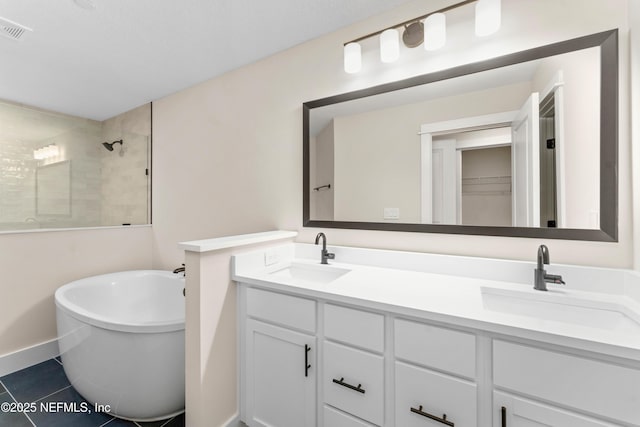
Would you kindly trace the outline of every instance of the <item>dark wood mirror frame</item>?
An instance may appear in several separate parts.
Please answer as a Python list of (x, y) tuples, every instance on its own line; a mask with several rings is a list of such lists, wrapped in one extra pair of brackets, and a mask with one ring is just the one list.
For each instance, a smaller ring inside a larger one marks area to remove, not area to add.
[[(434, 233), (480, 235), (596, 241), (618, 242), (618, 30), (616, 29), (531, 49), (487, 60), (460, 66), (399, 81), (303, 103), (303, 226), (310, 227)], [(600, 230), (592, 229), (506, 227), (459, 225), (314, 220), (310, 219), (310, 110), (320, 107), (466, 75), (592, 47), (600, 47), (600, 226)]]

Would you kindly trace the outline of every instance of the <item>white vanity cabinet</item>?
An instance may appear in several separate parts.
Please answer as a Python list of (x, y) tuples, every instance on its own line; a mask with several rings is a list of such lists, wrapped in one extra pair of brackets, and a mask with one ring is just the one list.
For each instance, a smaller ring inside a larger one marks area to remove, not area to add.
[(242, 420), (251, 427), (434, 427), (452, 426), (475, 427), (640, 427), (640, 366), (638, 362), (540, 342), (424, 319), (392, 308), (385, 310), (369, 305), (309, 296), (303, 291), (290, 294), (244, 284), (240, 290), (241, 324), (245, 334), (242, 346)]
[(316, 425), (316, 370), (315, 301), (256, 289), (250, 288), (245, 292), (246, 312), (247, 316), (244, 320), (245, 335), (244, 352), (244, 383), (243, 387), (246, 416), (244, 421), (251, 427), (311, 427)]

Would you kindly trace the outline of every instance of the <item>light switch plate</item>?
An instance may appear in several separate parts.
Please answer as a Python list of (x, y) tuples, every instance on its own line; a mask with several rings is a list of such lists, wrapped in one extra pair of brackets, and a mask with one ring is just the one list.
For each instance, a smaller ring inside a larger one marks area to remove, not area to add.
[(400, 217), (400, 212), (399, 208), (384, 208), (383, 217), (385, 219), (399, 219)]

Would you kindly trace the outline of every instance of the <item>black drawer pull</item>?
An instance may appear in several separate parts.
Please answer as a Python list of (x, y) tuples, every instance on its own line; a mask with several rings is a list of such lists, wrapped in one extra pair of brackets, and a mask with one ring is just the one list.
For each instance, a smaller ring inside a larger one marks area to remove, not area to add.
[(506, 407), (502, 406), (501, 409), (501, 427), (507, 427), (506, 411)]
[(412, 407), (410, 408), (411, 412), (412, 412), (430, 419), (441, 423), (451, 427), (454, 427), (454, 423), (446, 419), (446, 414), (443, 414), (442, 418), (440, 418), (436, 416), (422, 411), (423, 407), (421, 404), (418, 409)]
[(308, 361), (308, 354), (311, 349), (311, 347), (305, 344), (305, 377), (308, 377), (308, 371), (311, 366)]
[(343, 376), (340, 380), (334, 379), (333, 378), (333, 382), (340, 385), (350, 389), (364, 394), (365, 390), (361, 388), (361, 384), (357, 384), (359, 385), (357, 387), (350, 384), (344, 382), (344, 378)]

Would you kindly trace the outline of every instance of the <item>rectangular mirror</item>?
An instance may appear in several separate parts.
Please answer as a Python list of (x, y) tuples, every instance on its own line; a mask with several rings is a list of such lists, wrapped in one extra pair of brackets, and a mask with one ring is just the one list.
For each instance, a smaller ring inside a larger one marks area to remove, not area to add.
[(303, 221), (305, 226), (608, 241), (617, 241), (617, 178), (618, 76), (617, 29), (371, 88), (305, 103), (303, 107), (304, 166)]
[(150, 206), (151, 188), (150, 164), (151, 142), (151, 103), (147, 104), (103, 121), (91, 120), (4, 101), (0, 101), (0, 231), (13, 231), (149, 224), (151, 220)]

